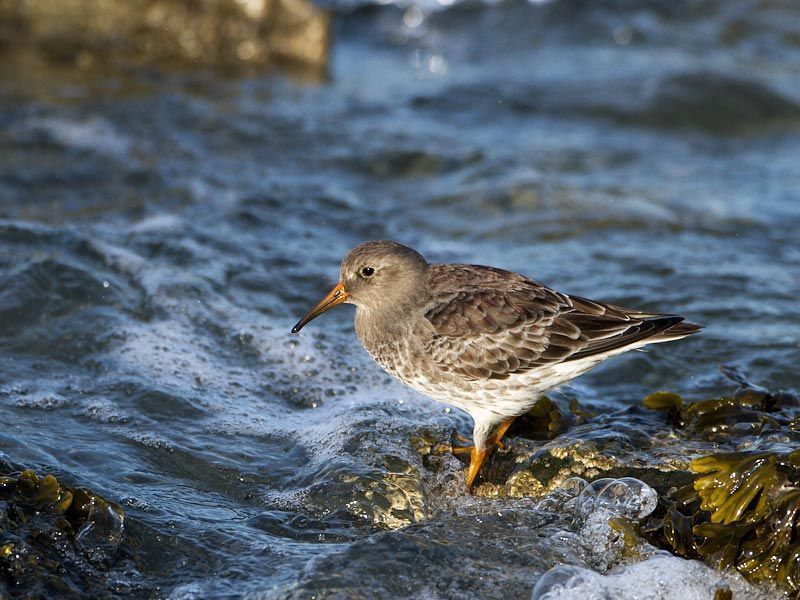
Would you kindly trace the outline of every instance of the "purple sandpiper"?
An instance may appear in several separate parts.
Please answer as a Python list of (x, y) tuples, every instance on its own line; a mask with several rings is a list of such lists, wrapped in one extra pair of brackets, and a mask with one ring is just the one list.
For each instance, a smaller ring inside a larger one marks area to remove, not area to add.
[(530, 410), (542, 394), (578, 376), (612, 356), (650, 344), (679, 339), (698, 331), (700, 326), (684, 321), (684, 317), (638, 311), (558, 292), (517, 273), (480, 265), (428, 263), (419, 252), (393, 241), (369, 241), (356, 247), (341, 261), (339, 284), (292, 328), (294, 334), (318, 315), (341, 303), (355, 304), (355, 330), (366, 351), (389, 373), (429, 397), (465, 410), (474, 420), (473, 446), (453, 450), (471, 453), (466, 482), (469, 491), (489, 454), (502, 445), (500, 440), (514, 419)]

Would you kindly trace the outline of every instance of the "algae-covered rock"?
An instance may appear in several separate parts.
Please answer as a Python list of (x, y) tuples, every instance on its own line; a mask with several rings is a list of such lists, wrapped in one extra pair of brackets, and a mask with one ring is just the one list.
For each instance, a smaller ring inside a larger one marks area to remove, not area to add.
[[(740, 370), (722, 366), (722, 372), (740, 386), (731, 396), (688, 403), (675, 394), (660, 392), (647, 397), (643, 403), (649, 409), (666, 411), (669, 423), (680, 431), (682, 445), (691, 443), (693, 437), (712, 438), (733, 446), (759, 444), (761, 451), (719, 452), (697, 457), (688, 464), (694, 479), (690, 484), (670, 490), (662, 496), (660, 509), (640, 531), (653, 543), (668, 548), (681, 556), (701, 559), (719, 569), (735, 568), (753, 583), (768, 582), (795, 594), (800, 592), (800, 531), (797, 526), (800, 513), (800, 450), (788, 452), (779, 449), (797, 441), (798, 400), (796, 395), (784, 391), (772, 392), (750, 383)], [(770, 450), (762, 440), (767, 432), (776, 442), (776, 450)]]
[[(489, 460), (474, 491), (476, 496), (558, 498), (558, 490), (580, 478), (585, 490), (575, 498), (572, 508), (579, 516), (584, 507), (598, 504), (592, 490), (602, 486), (611, 500), (636, 498), (625, 485), (626, 494), (616, 494), (609, 482), (633, 482), (659, 494), (641, 513), (628, 512), (602, 525), (620, 538), (623, 558), (634, 559), (643, 539), (656, 547), (665, 548), (682, 557), (701, 560), (717, 569), (735, 569), (752, 583), (772, 584), (797, 595), (800, 591), (800, 450), (785, 451), (797, 442), (798, 402), (794, 393), (772, 392), (749, 383), (740, 371), (725, 368), (724, 373), (740, 386), (731, 396), (690, 402), (671, 392), (657, 392), (644, 399), (645, 411), (635, 406), (614, 415), (594, 415), (544, 398), (508, 432), (503, 447)], [(429, 435), (427, 441), (417, 438), (414, 444), (427, 470), (441, 470), (443, 457), (433, 451), (435, 435)], [(730, 597), (730, 590), (721, 589), (714, 593), (721, 598)], [(719, 448), (739, 449), (745, 447), (759, 450), (723, 452)], [(655, 410), (668, 413), (668, 428)], [(719, 450), (708, 454), (709, 447)]]
[(797, 420), (797, 409), (800, 404), (796, 395), (784, 391), (772, 392), (749, 382), (740, 370), (723, 366), (721, 372), (740, 386), (732, 395), (686, 403), (678, 394), (660, 391), (647, 396), (643, 401), (643, 405), (648, 409), (666, 412), (668, 423), (674, 427), (715, 439), (738, 433), (747, 433), (758, 434), (770, 430), (779, 430), (783, 427), (793, 428), (791, 424)]
[(41, 477), (31, 470), (0, 474), (0, 597), (4, 597), (4, 590), (15, 596), (21, 594), (27, 597), (54, 597), (75, 596), (81, 593), (102, 593), (103, 572), (116, 561), (124, 536), (124, 513), (119, 506), (86, 489), (69, 487), (62, 484), (52, 475)]
[[(694, 476), (691, 484), (672, 490), (661, 498), (662, 512), (655, 514), (650, 523), (639, 530), (653, 543), (669, 548), (681, 556), (701, 559), (719, 569), (735, 568), (752, 583), (768, 582), (796, 595), (800, 590), (800, 449), (789, 452), (778, 451), (717, 453), (695, 458), (689, 466)], [(795, 416), (796, 405), (791, 394), (772, 394), (743, 383), (738, 393), (724, 401), (727, 406), (745, 410), (746, 406), (756, 407), (756, 413), (772, 412), (777, 427), (788, 433)], [(675, 409), (682, 415), (688, 414), (681, 403), (672, 398), (652, 396), (645, 401), (650, 408)], [(687, 423), (696, 418), (704, 411), (695, 409)], [(710, 421), (695, 429), (694, 433), (703, 433)], [(711, 404), (695, 403), (690, 407)], [(717, 412), (721, 402), (711, 412)]]
[[(612, 525), (626, 541), (626, 547), (637, 548), (637, 535), (682, 557), (702, 560), (717, 569), (735, 568), (751, 582), (773, 584), (792, 593), (800, 593), (800, 450), (786, 451), (787, 444), (797, 443), (798, 397), (789, 392), (772, 392), (748, 382), (744, 375), (736, 369), (724, 368), (723, 372), (740, 386), (731, 396), (690, 402), (671, 392), (656, 392), (643, 400), (646, 409), (666, 412), (672, 433), (644, 418), (639, 431), (607, 417), (585, 418), (583, 425), (568, 423), (557, 436), (553, 433), (561, 427), (560, 412), (547, 403), (527, 419), (551, 441), (538, 442), (512, 437), (505, 452), (495, 456), (486, 471), (487, 482), (476, 489), (478, 495), (543, 496), (576, 476), (601, 485), (609, 478), (635, 477), (659, 492), (658, 508), (645, 520), (613, 521)], [(719, 446), (734, 448), (757, 446), (759, 450), (707, 453), (709, 438)], [(771, 450), (765, 439), (773, 440), (776, 449)]]
[(100, 62), (163, 64), (170, 62), (209, 65), (296, 63), (321, 68), (327, 63), (329, 40), (329, 20), (327, 14), (306, 0), (39, 0), (0, 0), (0, 49), (9, 52), (27, 48), (53, 60), (84, 65)]
[(679, 395), (666, 392), (657, 392), (645, 398), (643, 402), (644, 406), (649, 409), (666, 411), (668, 421), (672, 426), (712, 436), (729, 433), (734, 430), (741, 430), (759, 433), (767, 427), (778, 428), (780, 424), (766, 411), (749, 403), (751, 398), (736, 395), (699, 401), (693, 403), (685, 404)]
[(594, 416), (591, 412), (585, 411), (580, 407), (575, 399), (570, 400), (569, 403), (559, 402), (543, 395), (527, 413), (517, 418), (508, 432), (509, 435), (521, 435), (530, 439), (552, 439), (574, 426), (582, 423)]

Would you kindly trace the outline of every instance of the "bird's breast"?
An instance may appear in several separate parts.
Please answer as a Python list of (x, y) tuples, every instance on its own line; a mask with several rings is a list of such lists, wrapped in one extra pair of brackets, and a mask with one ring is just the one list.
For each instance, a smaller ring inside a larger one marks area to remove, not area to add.
[(430, 364), (422, 352), (421, 337), (411, 320), (402, 318), (402, 315), (394, 317), (387, 316), (377, 319), (357, 309), (355, 323), (356, 332), (363, 346), (376, 362), (384, 368), (387, 372), (408, 384), (413, 385), (430, 370)]

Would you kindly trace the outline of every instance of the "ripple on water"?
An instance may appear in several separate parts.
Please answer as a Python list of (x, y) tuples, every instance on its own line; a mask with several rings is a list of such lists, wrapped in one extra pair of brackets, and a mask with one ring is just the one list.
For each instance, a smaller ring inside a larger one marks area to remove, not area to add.
[[(688, 459), (709, 449), (708, 437), (685, 439), (659, 415), (632, 406), (657, 388), (715, 397), (727, 388), (715, 370), (721, 361), (746, 366), (761, 383), (798, 389), (797, 227), (798, 147), (797, 8), (786, 2), (596, 3), (561, 1), (475, 4), (421, 15), (391, 6), (341, 13), (330, 79), (317, 86), (297, 85), (264, 72), (224, 79), (214, 72), (40, 71), (29, 72), (47, 89), (25, 89), (27, 78), (5, 77), (0, 100), (0, 229), (0, 424), (0, 445), (15, 461), (103, 491), (125, 505), (124, 542), (136, 547), (136, 566), (72, 572), (69, 557), (48, 571), (72, 595), (263, 596), (527, 597), (542, 574), (562, 563), (582, 569), (571, 585), (583, 594), (666, 588), (626, 568), (652, 551), (637, 543), (634, 558), (589, 491), (590, 513), (577, 515), (572, 504), (583, 488), (558, 491), (571, 478), (634, 477), (652, 487), (679, 484)], [(336, 280), (340, 256), (361, 240), (391, 237), (419, 247), (430, 259), (490, 264), (523, 272), (565, 291), (653, 310), (676, 311), (709, 326), (691, 339), (620, 358), (578, 381), (568, 395), (596, 416), (577, 417), (558, 399), (534, 420), (548, 430), (509, 436), (508, 451), (494, 455), (474, 498), (463, 492), (464, 466), (455, 458), (434, 453), (436, 444), (471, 431), (469, 418), (411, 393), (379, 371), (357, 344), (350, 307), (337, 309), (293, 337), (289, 328)], [(737, 424), (737, 442), (762, 448), (791, 445), (792, 432), (765, 429), (757, 437)], [(712, 585), (720, 579), (687, 562), (663, 575)], [(30, 520), (29, 542), (38, 523), (51, 540), (48, 514)]]

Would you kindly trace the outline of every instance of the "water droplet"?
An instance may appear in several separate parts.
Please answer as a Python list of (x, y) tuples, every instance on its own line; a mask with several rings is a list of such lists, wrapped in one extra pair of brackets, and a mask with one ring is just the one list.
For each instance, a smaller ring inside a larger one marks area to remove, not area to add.
[(240, 59), (244, 61), (248, 61), (254, 58), (256, 54), (257, 50), (256, 45), (252, 41), (246, 40), (239, 44), (236, 51), (237, 55)]
[(632, 40), (633, 32), (631, 28), (627, 26), (621, 26), (614, 29), (613, 35), (615, 42), (620, 45), (625, 45), (629, 44)]
[(103, 281), (103, 286), (104, 288), (108, 288), (109, 286), (110, 285), (108, 281)]
[(403, 21), (406, 26), (410, 28), (415, 28), (422, 24), (425, 17), (424, 13), (422, 11), (419, 7), (413, 5), (407, 9), (403, 16)]
[(427, 63), (428, 69), (432, 74), (438, 75), (447, 73), (448, 66), (446, 61), (441, 54), (435, 54), (428, 57)]

